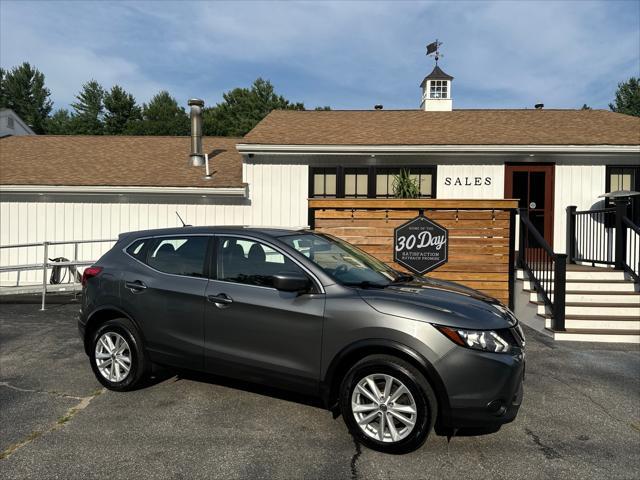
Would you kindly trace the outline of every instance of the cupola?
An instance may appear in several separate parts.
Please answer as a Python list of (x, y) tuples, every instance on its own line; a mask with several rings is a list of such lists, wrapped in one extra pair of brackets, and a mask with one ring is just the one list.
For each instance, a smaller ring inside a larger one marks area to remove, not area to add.
[(421, 109), (425, 111), (452, 111), (452, 107), (451, 86), (453, 77), (445, 73), (436, 63), (435, 67), (431, 73), (425, 77), (421, 84), (422, 94)]

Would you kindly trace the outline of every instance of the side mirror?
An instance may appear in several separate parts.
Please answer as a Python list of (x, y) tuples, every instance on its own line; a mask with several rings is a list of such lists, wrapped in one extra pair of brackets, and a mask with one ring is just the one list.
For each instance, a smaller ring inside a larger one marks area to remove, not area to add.
[(301, 292), (309, 290), (311, 283), (308, 277), (295, 273), (283, 273), (281, 274), (277, 274), (273, 276), (273, 286), (278, 290), (290, 292)]

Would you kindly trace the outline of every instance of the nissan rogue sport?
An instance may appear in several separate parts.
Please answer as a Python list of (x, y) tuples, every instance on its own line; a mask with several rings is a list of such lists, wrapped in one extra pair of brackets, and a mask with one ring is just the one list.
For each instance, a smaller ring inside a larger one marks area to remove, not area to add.
[(421, 446), (433, 428), (437, 434), (450, 435), (458, 429), (471, 428), (493, 431), (515, 418), (521, 403), (524, 371), (524, 336), (513, 313), (495, 300), (461, 285), (401, 273), (338, 238), (308, 230), (258, 229), (235, 227), (184, 227), (122, 234), (113, 248), (82, 274), (83, 296), (78, 326), (96, 378), (111, 391), (128, 391), (139, 386), (154, 364), (202, 371), (317, 396), (335, 416), (342, 415), (352, 435), (365, 446), (385, 452), (404, 454)]

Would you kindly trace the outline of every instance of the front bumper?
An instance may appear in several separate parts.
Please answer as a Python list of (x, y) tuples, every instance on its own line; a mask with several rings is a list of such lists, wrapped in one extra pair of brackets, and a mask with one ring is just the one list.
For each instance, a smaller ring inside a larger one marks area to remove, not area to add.
[(448, 415), (442, 419), (440, 426), (449, 429), (491, 429), (496, 430), (503, 424), (514, 421), (523, 399), (523, 386), (525, 370), (525, 354), (522, 348), (514, 347), (511, 354), (500, 354), (477, 351), (461, 347), (457, 347), (439, 361), (436, 368), (442, 379), (448, 395), (449, 403)]

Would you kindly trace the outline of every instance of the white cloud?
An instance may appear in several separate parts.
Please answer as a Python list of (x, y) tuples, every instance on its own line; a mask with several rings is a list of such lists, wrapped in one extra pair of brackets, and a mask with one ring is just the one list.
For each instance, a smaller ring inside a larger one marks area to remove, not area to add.
[(208, 103), (218, 100), (224, 90), (245, 85), (259, 75), (270, 78), (282, 94), (310, 105), (369, 108), (376, 102), (388, 107), (416, 108), (419, 97), (418, 85), (433, 63), (424, 57), (424, 45), (437, 37), (444, 41), (443, 68), (455, 77), (454, 92), (456, 107), (524, 107), (542, 100), (548, 107), (578, 107), (585, 103), (605, 108), (619, 81), (640, 73), (640, 35), (638, 3), (626, 2), (206, 2), (17, 3), (1, 2), (1, 64), (6, 67), (28, 59), (44, 71), (57, 103), (69, 103), (84, 80), (94, 77), (107, 86), (119, 82), (142, 102), (164, 87), (184, 102), (190, 95), (206, 95)]

